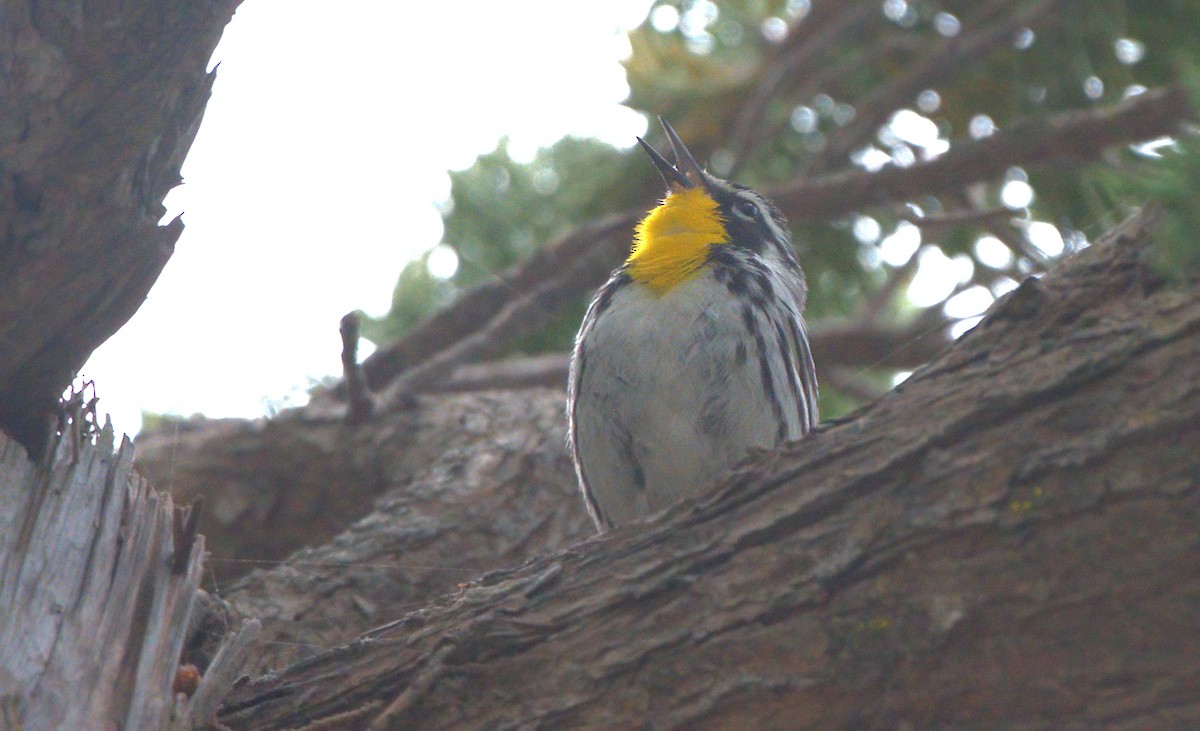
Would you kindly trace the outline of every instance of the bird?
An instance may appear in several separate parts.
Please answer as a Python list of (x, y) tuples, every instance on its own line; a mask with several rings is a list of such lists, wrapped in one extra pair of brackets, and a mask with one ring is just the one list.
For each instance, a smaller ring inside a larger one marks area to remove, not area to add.
[(568, 443), (587, 512), (600, 532), (638, 520), (712, 487), (721, 475), (757, 449), (770, 449), (807, 435), (818, 423), (818, 386), (803, 314), (808, 293), (804, 273), (796, 258), (788, 224), (778, 208), (753, 189), (716, 177), (701, 168), (669, 123), (659, 119), (670, 145), (672, 162), (639, 137), (638, 141), (667, 186), (666, 196), (636, 226), (629, 255), (592, 297), (575, 340), (568, 378)]

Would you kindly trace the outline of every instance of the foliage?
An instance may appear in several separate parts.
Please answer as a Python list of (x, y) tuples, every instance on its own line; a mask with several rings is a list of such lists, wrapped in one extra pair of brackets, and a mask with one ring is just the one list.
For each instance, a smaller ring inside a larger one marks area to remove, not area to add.
[[(818, 62), (780, 80), (753, 128), (755, 140), (741, 151), (732, 135), (763, 79), (807, 23), (821, 23), (840, 4), (805, 0), (662, 0), (651, 5), (646, 22), (630, 33), (631, 54), (624, 63), (630, 87), (629, 105), (648, 116), (665, 115), (703, 161), (719, 174), (736, 167), (736, 180), (757, 187), (837, 170), (873, 165), (907, 166), (1010, 126), (1015, 120), (1115, 104), (1124, 97), (1180, 79), (1200, 88), (1200, 4), (1186, 0), (1062, 0), (1047, 14), (1037, 15), (1041, 2), (960, 0), (887, 0), (845, 41), (823, 51)], [(1008, 184), (1027, 181), (1035, 195), (1026, 207), (1014, 207), (1013, 218), (1054, 223), (1062, 233), (1067, 249), (1100, 231), (1129, 208), (1157, 198), (1171, 209), (1167, 224), (1173, 260), (1195, 259), (1196, 244), (1187, 232), (1200, 229), (1195, 197), (1200, 187), (1200, 147), (1193, 138), (1153, 155), (1135, 149), (1115, 150), (1105, 161), (1029, 167), (949, 197), (915, 200), (906, 209), (880, 208), (837, 220), (794, 222), (797, 246), (811, 284), (810, 320), (860, 317), (870, 302), (888, 322), (902, 323), (913, 319), (916, 308), (902, 296), (876, 302), (878, 291), (901, 273), (892, 235), (905, 219), (944, 212), (1003, 207)], [(404, 270), (397, 286), (392, 314), (368, 325), (369, 338), (395, 338), (468, 285), (499, 273), (561, 231), (602, 213), (651, 204), (658, 182), (638, 149), (618, 150), (593, 141), (565, 139), (526, 164), (511, 160), (503, 143), (468, 170), (453, 173), (452, 200), (445, 213), (445, 244), (455, 248), (463, 264), (450, 281), (435, 280), (420, 259)], [(972, 262), (969, 282), (999, 291), (1044, 263), (1028, 226), (1002, 221), (923, 231), (922, 245)], [(976, 29), (1003, 28), (1014, 22), (1006, 42), (968, 63), (929, 68), (922, 83), (895, 105), (879, 107), (887, 89), (900, 88), (930, 54), (953, 48)], [(538, 340), (521, 343), (521, 350), (566, 349), (588, 293), (580, 293), (580, 304)], [(889, 120), (899, 107), (936, 126), (936, 140), (913, 140)], [(985, 266), (975, 243), (994, 234), (1014, 248), (1009, 264)], [(857, 402), (851, 390), (825, 390), (824, 414), (842, 413)], [(882, 391), (892, 376), (864, 367), (853, 379)], [(849, 150), (836, 147), (862, 124), (871, 124)]]
[[(443, 244), (453, 248), (460, 263), (454, 275), (445, 281), (432, 275), (427, 266), (429, 253), (405, 266), (395, 289), (391, 311), (384, 318), (364, 320), (363, 335), (377, 343), (394, 339), (453, 299), (457, 292), (478, 282), (501, 277), (505, 270), (565, 229), (609, 211), (635, 205), (648, 191), (646, 176), (634, 171), (644, 161), (595, 140), (568, 137), (539, 152), (531, 163), (514, 162), (503, 139), (493, 152), (480, 156), (471, 168), (451, 172), (451, 196), (443, 211), (444, 227)], [(563, 315), (547, 334), (518, 346), (529, 353), (566, 348), (583, 313), (581, 309)]]

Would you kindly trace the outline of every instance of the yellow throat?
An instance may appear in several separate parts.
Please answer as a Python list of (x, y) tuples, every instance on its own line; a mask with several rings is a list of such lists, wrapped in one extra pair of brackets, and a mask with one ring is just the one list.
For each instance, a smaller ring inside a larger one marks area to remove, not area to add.
[(702, 186), (673, 191), (636, 226), (632, 250), (626, 261), (627, 271), (633, 279), (645, 285), (660, 295), (695, 276), (704, 264), (710, 245), (727, 243), (729, 239), (718, 205)]

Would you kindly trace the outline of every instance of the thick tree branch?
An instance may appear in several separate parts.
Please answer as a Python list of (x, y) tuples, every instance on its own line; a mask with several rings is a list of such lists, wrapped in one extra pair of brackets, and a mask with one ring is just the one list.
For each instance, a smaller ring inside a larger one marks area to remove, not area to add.
[(238, 728), (271, 728), (362, 711), (352, 728), (368, 727), (370, 720), (480, 728), (501, 725), (610, 726), (871, 727), (902, 722), (918, 727), (1020, 725), (1185, 725), (1200, 715), (1200, 636), (1188, 630), (1200, 589), (1190, 558), (1200, 511), (1199, 454), (1191, 447), (1200, 437), (1200, 282), (1167, 285), (1146, 269), (1145, 245), (1150, 219), (1135, 219), (1041, 280), (1029, 280), (955, 347), (872, 407), (785, 450), (742, 467), (713, 495), (654, 520), (487, 577), (453, 596), (285, 670), (253, 680), (228, 698), (220, 720)]
[[(214, 591), (240, 613), (264, 620), (253, 667), (279, 666), (286, 661), (311, 655), (391, 618), (396, 607), (418, 607), (483, 572), (519, 564), (540, 553), (565, 547), (595, 532), (581, 505), (564, 439), (564, 394), (559, 388), (421, 397), (419, 410), (379, 412), (369, 426), (353, 428), (334, 418), (318, 423), (289, 411), (265, 425), (248, 422), (195, 424), (145, 435), (138, 442), (138, 470), (162, 481), (170, 474), (180, 500), (206, 494), (209, 507), (203, 528), (211, 553), (208, 564)], [(189, 659), (204, 668), (211, 642), (200, 636)], [(218, 632), (230, 622), (219, 609), (202, 633)], [(310, 545), (279, 566), (287, 554)]]

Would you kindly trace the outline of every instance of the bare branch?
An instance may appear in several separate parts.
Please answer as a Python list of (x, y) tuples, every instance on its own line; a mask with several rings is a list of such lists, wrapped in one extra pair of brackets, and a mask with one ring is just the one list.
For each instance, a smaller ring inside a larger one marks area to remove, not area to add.
[(521, 358), (504, 360), (488, 363), (462, 365), (455, 370), (450, 379), (442, 383), (439, 390), (448, 392), (459, 391), (473, 391), (499, 389), (518, 389), (536, 387), (566, 388), (568, 366), (570, 355), (562, 353), (553, 353)]
[(366, 422), (371, 418), (375, 405), (365, 382), (365, 378), (357, 359), (360, 329), (360, 322), (357, 313), (352, 312), (345, 315), (340, 322), (339, 332), (342, 340), (342, 349), (341, 358), (344, 382), (347, 388), (348, 410), (345, 417), (347, 424), (354, 424)]
[(1073, 111), (1013, 122), (1008, 128), (982, 140), (957, 142), (944, 156), (905, 168), (891, 167), (875, 172), (853, 170), (795, 182), (764, 190), (790, 218), (797, 219), (831, 218), (890, 201), (901, 201), (958, 190), (970, 183), (997, 178), (1014, 165), (1042, 164), (1066, 158), (1093, 160), (1106, 148), (1176, 133), (1180, 124), (1191, 118), (1194, 113), (1185, 90), (1179, 84), (1152, 90), (1109, 107)]
[[(866, 367), (911, 370), (929, 361), (950, 343), (945, 331), (949, 323), (935, 306), (905, 327), (884, 326), (871, 318), (857, 318), (852, 322), (817, 322), (808, 329), (815, 358), (822, 368), (849, 368)], [(431, 382), (424, 390), (443, 392), (544, 387), (565, 387), (570, 356), (564, 352), (487, 363), (460, 365), (446, 380)]]
[(454, 369), (469, 362), (499, 355), (508, 344), (518, 337), (542, 329), (564, 306), (573, 302), (592, 286), (591, 279), (597, 268), (594, 257), (583, 259), (557, 277), (548, 280), (528, 294), (510, 302), (479, 329), (402, 373), (389, 386), (387, 401), (393, 405), (407, 400), (412, 394), (436, 388), (451, 375)]
[(993, 208), (957, 210), (938, 214), (918, 215), (904, 208), (897, 208), (891, 212), (895, 217), (917, 226), (927, 233), (934, 233), (966, 226), (987, 228), (996, 225), (1006, 224), (1020, 213), (1008, 208)]
[[(600, 255), (586, 281), (575, 283), (580, 293), (598, 285), (628, 249), (632, 229), (642, 211), (625, 211), (596, 219), (565, 232), (549, 242), (534, 255), (493, 280), (476, 285), (467, 291), (451, 306), (430, 318), (399, 340), (381, 348), (363, 361), (362, 368), (370, 389), (379, 391), (402, 371), (424, 361), (466, 335), (477, 331), (514, 299), (562, 276), (563, 272), (595, 252)], [(338, 394), (344, 394), (344, 385), (339, 385)]]

